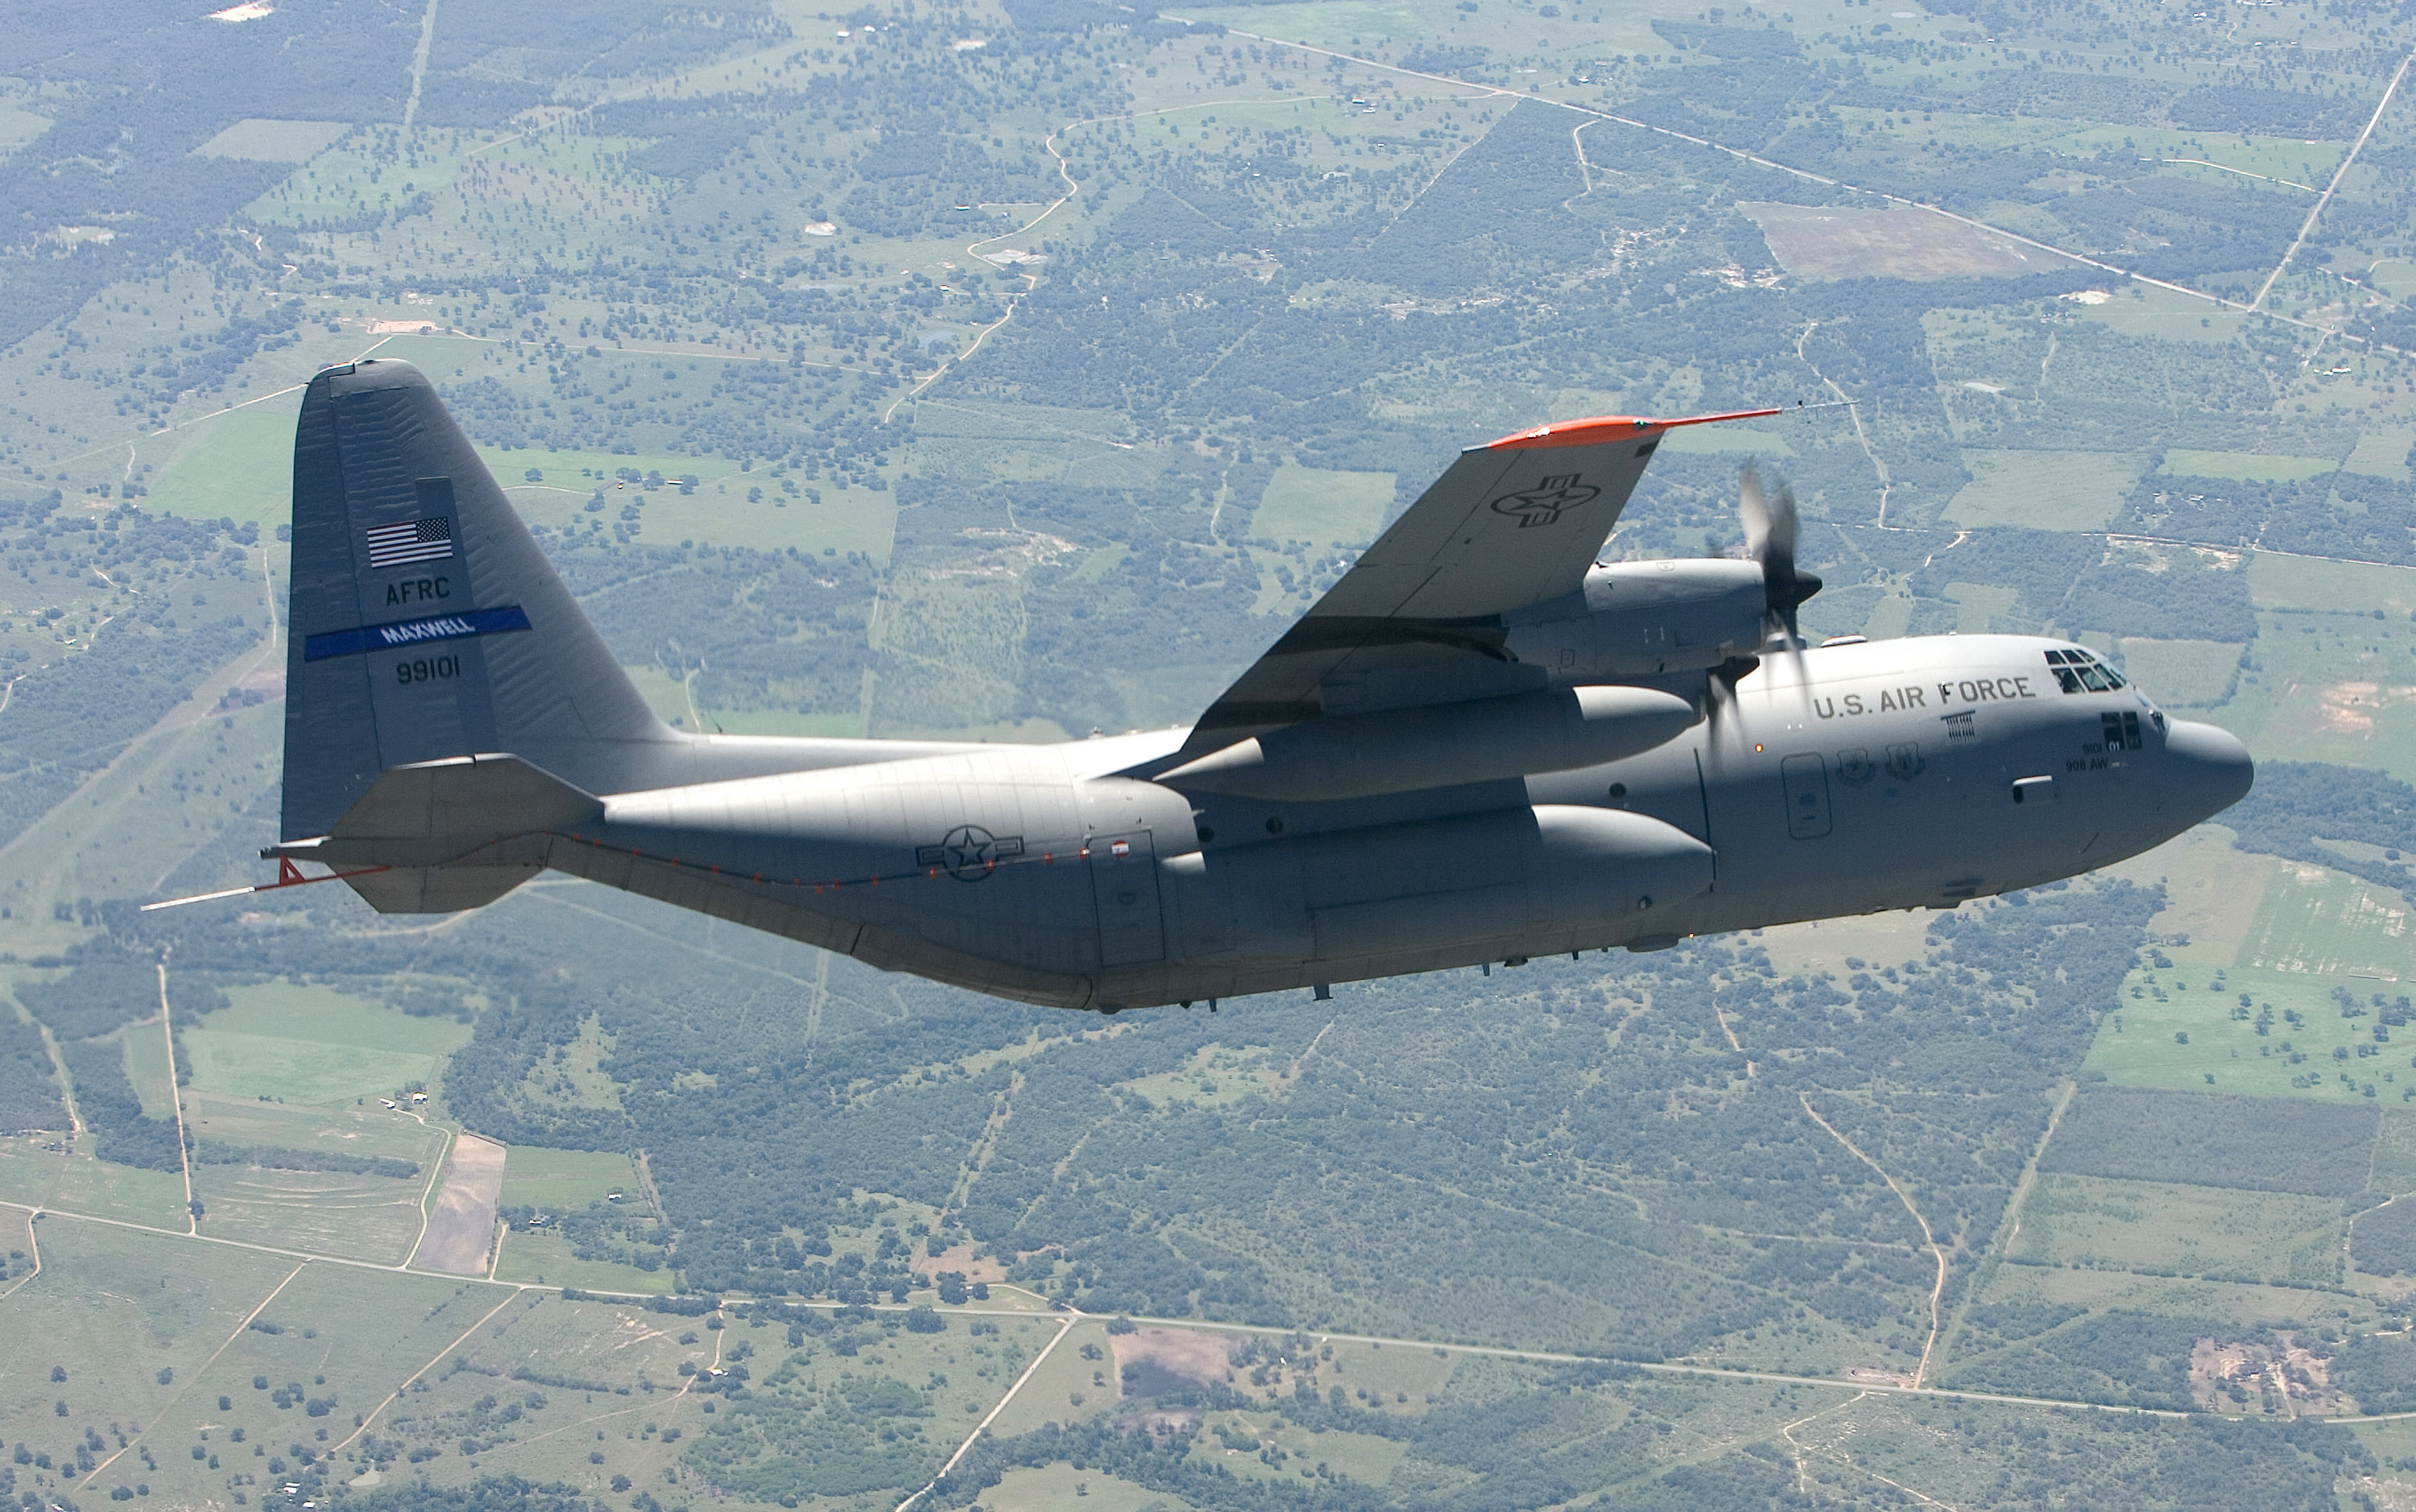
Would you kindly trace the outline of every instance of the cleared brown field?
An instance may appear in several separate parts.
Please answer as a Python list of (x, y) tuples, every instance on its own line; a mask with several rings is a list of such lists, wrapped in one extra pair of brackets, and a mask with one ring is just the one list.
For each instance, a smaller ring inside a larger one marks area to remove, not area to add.
[(1816, 279), (1880, 277), (1918, 279), (2020, 275), (2064, 265), (2066, 260), (1980, 231), (1941, 216), (1915, 210), (1865, 210), (1835, 206), (1805, 206), (1771, 202), (1741, 202), (1738, 208), (1760, 225), (1774, 258), (1794, 277)]

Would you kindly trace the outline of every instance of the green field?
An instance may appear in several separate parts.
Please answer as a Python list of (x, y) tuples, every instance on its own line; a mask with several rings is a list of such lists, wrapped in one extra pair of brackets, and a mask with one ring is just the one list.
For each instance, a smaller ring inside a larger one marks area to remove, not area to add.
[(2241, 479), (2244, 481), (2288, 482), (2319, 476), (2336, 471), (2338, 462), (2316, 457), (2175, 449), (2167, 452), (2161, 472), (2167, 474)]
[(2248, 576), (2252, 599), (2259, 609), (2297, 608), (2327, 613), (2367, 613), (2378, 608), (2400, 620), (2416, 610), (2416, 568), (2327, 561), (2322, 559), (2258, 552), (2249, 558)]
[(249, 118), (231, 125), (193, 150), (196, 156), (292, 163), (306, 162), (353, 129), (348, 124), (338, 122)]
[(605, 1199), (609, 1193), (637, 1191), (636, 1173), (628, 1157), (618, 1153), (549, 1148), (517, 1144), (508, 1147), (500, 1204), (506, 1206), (530, 1205), (541, 1209), (581, 1207)]
[(2231, 643), (2191, 640), (2160, 640), (2126, 636), (2119, 643), (2123, 666), (2130, 679), (2161, 702), (2182, 705), (2212, 704), (2222, 699), (2231, 685), (2244, 648)]
[(2345, 1220), (2340, 1202), (2314, 1197), (2056, 1174), (2043, 1176), (2022, 1210), (2018, 1236), (2006, 1251), (2009, 1257), (2035, 1264), (2096, 1268), (2172, 1270), (2187, 1275), (2320, 1286), (2339, 1284)]
[(469, 1040), (470, 1028), (445, 1018), (415, 1018), (380, 1005), (324, 988), (275, 981), (230, 990), (232, 1005), (182, 1030), (180, 1040), (195, 1090), (301, 1103), (336, 1104), (395, 1092), (408, 1082), (434, 1082), (445, 1054)]
[(0, 100), (0, 155), (4, 155), (38, 137), (51, 127), (51, 118), (25, 110), (12, 102)]
[(2112, 518), (2145, 467), (2147, 458), (2138, 455), (1966, 450), (1962, 460), (1973, 478), (1947, 504), (1944, 518), (1963, 527), (2003, 526), (2036, 530), (2099, 531)]
[(175, 442), (175, 450), (162, 468), (146, 503), (181, 516), (233, 519), (269, 528), (291, 519), (294, 426), (301, 397), (297, 394), (263, 401), (199, 424)]
[(1418, 7), (1387, 0), (1340, 0), (1306, 4), (1296, 2), (1261, 7), (1196, 8), (1185, 12), (1188, 18), (1322, 47), (1349, 46), (1365, 38), (1413, 38), (1432, 35), (1420, 19)]
[(186, 1225), (186, 1192), (178, 1172), (140, 1169), (101, 1161), (91, 1154), (93, 1142), (89, 1135), (78, 1140), (73, 1150), (56, 1147), (55, 1135), (13, 1135), (0, 1140), (0, 1200), (29, 1205), (39, 1205), (182, 1232)]
[[(2416, 1033), (2382, 1027), (2371, 998), (2378, 992), (2390, 1002), (2416, 969), (2406, 903), (2358, 878), (2299, 863), (2279, 862), (2267, 871), (2253, 921), (2235, 948), (2218, 939), (2175, 952), (2175, 967), (2135, 969), (2096, 1032), (2084, 1066), (2118, 1085), (2348, 1101), (2369, 1099), (2393, 1103), (2416, 1099)], [(2334, 992), (2348, 992), (2361, 1013), (2346, 1017)], [(2254, 1016), (2270, 1005), (2273, 1016), (2260, 1035)], [(2244, 994), (2249, 1019), (2236, 1017)]]
[(548, 1231), (513, 1231), (504, 1235), (502, 1251), (494, 1265), (495, 1280), (567, 1287), (604, 1294), (667, 1295), (677, 1290), (677, 1272), (668, 1267), (651, 1271), (612, 1262), (580, 1258), (561, 1235)]
[(1315, 546), (1335, 546), (1355, 548), (1373, 540), (1394, 498), (1394, 473), (1329, 472), (1287, 464), (1276, 469), (1249, 523), (1253, 539), (1276, 542), (1304, 541)]

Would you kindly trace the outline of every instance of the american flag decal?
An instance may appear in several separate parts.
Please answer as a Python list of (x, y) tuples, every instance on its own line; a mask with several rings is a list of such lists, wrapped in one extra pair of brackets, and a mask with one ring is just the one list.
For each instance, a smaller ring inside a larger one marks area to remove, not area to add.
[(365, 531), (371, 570), (448, 559), (454, 554), (450, 516), (436, 516), (393, 525), (371, 528)]

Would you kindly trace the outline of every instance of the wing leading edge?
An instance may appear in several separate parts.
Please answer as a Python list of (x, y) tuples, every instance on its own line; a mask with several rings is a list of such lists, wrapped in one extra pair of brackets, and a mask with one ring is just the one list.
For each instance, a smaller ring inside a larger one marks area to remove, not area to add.
[[(1376, 704), (1497, 696), (1540, 682), (1541, 669), (1520, 669), (1505, 648), (1504, 615), (1578, 591), (1660, 441), (1670, 428), (1780, 412), (1765, 409), (1667, 420), (1603, 416), (1549, 424), (1468, 449), (1355, 562), (1328, 592), (1203, 713), (1179, 756), (1182, 760), (1351, 703)], [(1407, 697), (1391, 676), (1407, 673), (1424, 687)]]

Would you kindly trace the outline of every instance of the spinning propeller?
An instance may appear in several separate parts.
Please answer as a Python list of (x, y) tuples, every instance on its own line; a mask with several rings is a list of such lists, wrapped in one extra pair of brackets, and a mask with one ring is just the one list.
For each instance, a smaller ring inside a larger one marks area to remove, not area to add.
[[(1795, 559), (1800, 522), (1791, 488), (1780, 481), (1774, 499), (1765, 497), (1758, 471), (1748, 462), (1740, 472), (1740, 509), (1748, 557), (1761, 567), (1764, 585), (1764, 651), (1772, 640), (1788, 655), (1808, 705), (1808, 681), (1798, 622), (1798, 606), (1821, 589), (1820, 577), (1797, 569)], [(1737, 682), (1759, 665), (1759, 657), (1739, 657), (1712, 672), (1710, 717), (1716, 723), (1724, 707), (1733, 703)]]

